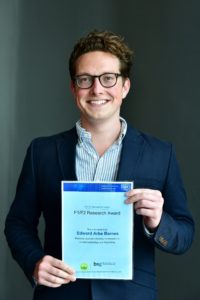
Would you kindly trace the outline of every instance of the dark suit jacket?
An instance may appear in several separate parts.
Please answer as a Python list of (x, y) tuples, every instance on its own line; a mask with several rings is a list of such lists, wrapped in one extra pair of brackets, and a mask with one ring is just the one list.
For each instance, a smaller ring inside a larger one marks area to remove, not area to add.
[[(141, 299), (150, 300), (156, 299), (156, 284), (154, 260), (154, 251), (155, 247), (167, 252), (178, 254), (184, 253), (190, 246), (193, 239), (194, 225), (193, 220), (187, 208), (186, 197), (174, 151), (171, 145), (139, 132), (129, 127), (123, 142), (123, 146), (117, 179), (119, 181), (134, 180), (135, 187), (157, 189), (162, 192), (164, 199), (164, 210), (160, 224), (155, 234), (151, 237), (147, 236), (140, 216), (135, 215), (134, 236), (134, 279), (129, 281), (115, 280), (80, 280), (55, 289), (39, 286), (35, 288), (34, 299), (40, 300), (63, 299), (74, 300), (81, 299), (106, 300), (110, 299), (121, 300)], [(5, 232), (13, 256), (18, 262), (31, 282), (35, 263), (46, 254), (61, 258), (61, 180), (77, 180), (75, 172), (75, 151), (77, 140), (76, 128), (74, 128), (66, 132), (54, 136), (36, 139), (31, 144), (28, 150), (18, 184), (15, 198), (7, 218)], [(45, 235), (43, 248), (38, 237), (37, 226), (41, 212), (45, 220)]]

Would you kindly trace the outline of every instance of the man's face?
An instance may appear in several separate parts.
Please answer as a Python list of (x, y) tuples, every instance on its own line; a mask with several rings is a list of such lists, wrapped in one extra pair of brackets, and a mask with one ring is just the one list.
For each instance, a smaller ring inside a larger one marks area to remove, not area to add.
[[(112, 87), (107, 88), (102, 86), (98, 78), (95, 78), (92, 86), (87, 89), (83, 89), (79, 87), (74, 83), (72, 83), (72, 92), (75, 98), (78, 107), (81, 113), (81, 119), (84, 124), (92, 124), (102, 122), (109, 120), (119, 120), (120, 107), (122, 103), (122, 99), (126, 97), (130, 87), (130, 83), (129, 79), (124, 79), (118, 76), (116, 84)], [(120, 73), (120, 64), (119, 59), (115, 56), (109, 53), (100, 51), (95, 51), (84, 54), (79, 57), (76, 62), (76, 75), (89, 75), (98, 76), (105, 73)]]

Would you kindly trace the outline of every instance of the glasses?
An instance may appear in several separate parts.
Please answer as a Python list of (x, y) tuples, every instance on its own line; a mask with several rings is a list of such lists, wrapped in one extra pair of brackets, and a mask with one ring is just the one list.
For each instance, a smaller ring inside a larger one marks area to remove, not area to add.
[(105, 73), (98, 76), (88, 75), (87, 74), (83, 75), (78, 75), (74, 77), (74, 80), (77, 86), (82, 89), (88, 89), (92, 87), (94, 83), (95, 78), (98, 78), (100, 83), (103, 87), (110, 88), (116, 85), (118, 77), (122, 76), (121, 74), (115, 73)]

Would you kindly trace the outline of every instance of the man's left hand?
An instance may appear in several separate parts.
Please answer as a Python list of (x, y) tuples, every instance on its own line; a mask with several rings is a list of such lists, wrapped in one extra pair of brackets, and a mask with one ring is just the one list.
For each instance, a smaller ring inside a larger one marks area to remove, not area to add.
[(163, 198), (161, 192), (157, 190), (147, 189), (133, 189), (126, 193), (127, 198), (128, 197), (125, 201), (126, 204), (134, 203), (135, 210), (137, 214), (143, 216), (144, 223), (147, 228), (148, 229), (154, 231), (158, 226), (160, 222), (163, 210), (164, 199)]

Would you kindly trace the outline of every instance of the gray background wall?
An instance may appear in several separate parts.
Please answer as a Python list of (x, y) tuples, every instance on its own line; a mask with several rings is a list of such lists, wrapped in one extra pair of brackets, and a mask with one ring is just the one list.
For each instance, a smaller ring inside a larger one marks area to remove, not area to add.
[(199, 39), (200, 19), (200, 2), (196, 0), (170, 0), (166, 1), (132, 0), (73, 1), (55, 0), (0, 0), (0, 199), (1, 203), (0, 218), (1, 225), (0, 240), (1, 249), (0, 254), (0, 298), (4, 300), (23, 300), (31, 299), (32, 290), (19, 267), (12, 259), (3, 235), (4, 220), (14, 195), (16, 183), (27, 146), (34, 137), (55, 133), (71, 127), (77, 119), (78, 115), (69, 90), (69, 77), (67, 71), (67, 60), (74, 42), (82, 35), (94, 28), (113, 30), (124, 36), (136, 53), (136, 58), (132, 81), (132, 90), (122, 110), (122, 114), (131, 123), (142, 130), (174, 143), (179, 160), (188, 195), (190, 207), (196, 221), (196, 236), (192, 249), (184, 256), (175, 256), (157, 252), (157, 268), (160, 300), (170, 299), (177, 300), (199, 300), (200, 289), (199, 282), (199, 253), (200, 246), (198, 217), (200, 211), (199, 196), (200, 192), (199, 177), (200, 130), (199, 117), (199, 97), (200, 43)]

